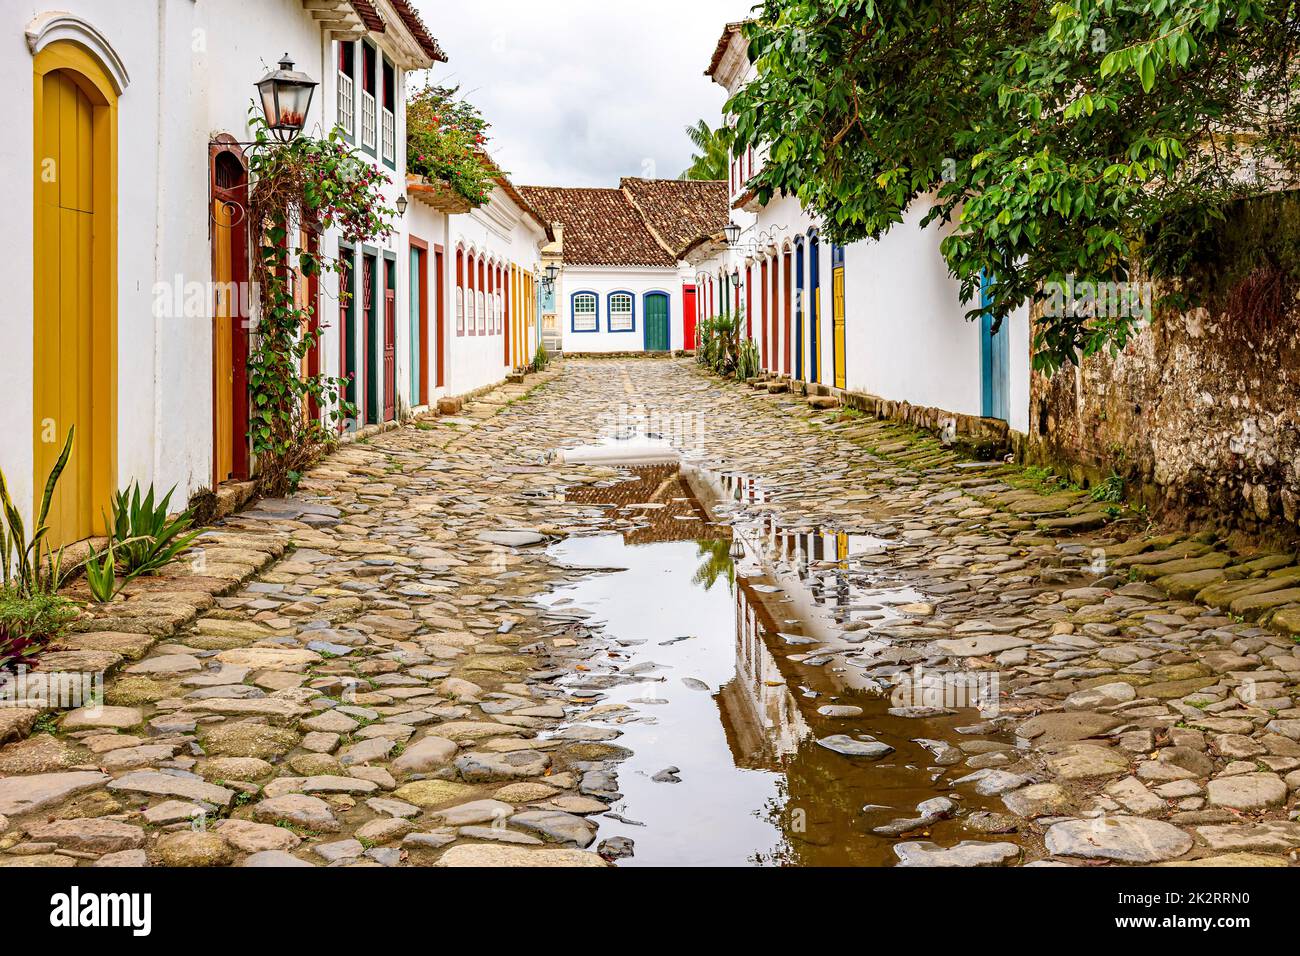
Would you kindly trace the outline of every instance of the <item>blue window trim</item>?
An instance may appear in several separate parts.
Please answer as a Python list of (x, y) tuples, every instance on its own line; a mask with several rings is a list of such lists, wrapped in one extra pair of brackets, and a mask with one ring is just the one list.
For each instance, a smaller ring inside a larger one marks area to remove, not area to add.
[[(651, 296), (661, 296), (665, 299), (667, 312), (668, 326), (668, 351), (672, 351), (673, 329), (672, 296), (669, 291), (657, 290), (648, 290), (642, 293), (642, 305), (643, 315), (646, 314), (646, 303)], [(643, 322), (643, 350), (648, 350), (648, 343), (646, 339), (648, 335), (648, 325)]]
[[(600, 329), (600, 317), (599, 313), (600, 299), (598, 294), (591, 290), (579, 290), (572, 293), (570, 299), (570, 331), (575, 334), (585, 334), (598, 333)], [(576, 328), (574, 306), (578, 296), (591, 296), (596, 302), (595, 328), (588, 330), (580, 330)]]
[[(606, 298), (606, 331), (611, 334), (619, 334), (634, 333), (637, 329), (636, 295), (632, 291), (619, 289), (608, 292)], [(632, 327), (628, 329), (622, 329), (616, 330), (612, 328), (612, 298), (616, 295), (625, 295), (630, 298), (632, 305)]]

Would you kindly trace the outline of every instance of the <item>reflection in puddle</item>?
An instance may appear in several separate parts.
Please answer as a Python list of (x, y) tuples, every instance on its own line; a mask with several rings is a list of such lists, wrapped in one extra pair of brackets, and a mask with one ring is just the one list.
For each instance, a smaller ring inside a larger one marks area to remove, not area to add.
[[(616, 744), (632, 753), (615, 767), (619, 797), (600, 823), (599, 840), (620, 835), (636, 840), (636, 855), (620, 865), (890, 865), (895, 840), (872, 833), (870, 828), (913, 813), (916, 804), (945, 790), (933, 750), (935, 742), (961, 739), (953, 728), (979, 720), (970, 710), (916, 719), (892, 715), (878, 666), (869, 676), (855, 656), (890, 646), (871, 631), (900, 619), (898, 607), (923, 600), (923, 594), (881, 583), (889, 542), (863, 534), (777, 527), (763, 507), (766, 492), (750, 479), (668, 467), (632, 469), (630, 480), (570, 489), (566, 501), (602, 506), (621, 532), (568, 538), (549, 551), (560, 564), (602, 570), (555, 590), (545, 601), (555, 615), (579, 620), (599, 636), (587, 645), (601, 647), (561, 682), (572, 698), (598, 704), (582, 723), (618, 728)], [(846, 756), (816, 743), (843, 734), (853, 743), (879, 741), (895, 750), (879, 760)], [(956, 820), (945, 820), (912, 835), (949, 844), (975, 836)], [(992, 805), (973, 797), (962, 802), (968, 811)]]

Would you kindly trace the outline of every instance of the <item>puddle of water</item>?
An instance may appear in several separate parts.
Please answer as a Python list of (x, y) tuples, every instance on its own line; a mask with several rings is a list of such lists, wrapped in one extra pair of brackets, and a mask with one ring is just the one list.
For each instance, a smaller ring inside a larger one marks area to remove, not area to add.
[[(898, 620), (897, 606), (924, 598), (912, 589), (877, 586), (855, 562), (885, 554), (890, 542), (861, 534), (775, 527), (768, 516), (743, 510), (762, 501), (762, 489), (741, 479), (739, 498), (731, 481), (687, 469), (686, 480), (673, 468), (635, 469), (634, 480), (573, 489), (565, 499), (615, 507), (631, 524), (625, 532), (572, 537), (550, 548), (552, 557), (566, 566), (607, 569), (557, 589), (543, 601), (558, 612), (586, 614), (585, 625), (603, 635), (606, 644), (569, 683), (576, 686), (593, 675), (634, 675), (601, 690), (600, 704), (627, 704), (631, 709), (587, 722), (619, 728), (623, 735), (611, 742), (633, 751), (617, 768), (620, 798), (611, 810), (642, 827), (601, 816), (598, 840), (620, 835), (636, 840), (636, 855), (619, 865), (890, 865), (894, 840), (871, 833), (871, 827), (913, 814), (916, 803), (940, 794), (958, 796), (938, 782), (970, 772), (964, 767), (941, 768), (917, 739), (961, 740), (954, 728), (980, 720), (973, 709), (919, 720), (892, 716), (881, 686), (846, 659), (864, 647), (887, 645), (870, 636), (870, 627)], [(844, 756), (816, 744), (817, 739), (839, 734), (879, 740), (896, 751), (877, 762)], [(948, 819), (913, 836), (946, 844), (983, 837)], [(816, 709), (828, 704), (857, 706), (863, 713), (849, 719), (824, 716)], [(1001, 809), (1000, 804), (965, 793), (964, 809)], [(731, 527), (712, 523), (700, 499), (734, 519)], [(678, 783), (654, 779), (673, 766)]]
[(621, 414), (602, 424), (597, 441), (591, 444), (556, 450), (555, 459), (567, 464), (618, 465), (637, 467), (679, 463), (681, 456), (668, 435), (664, 434), (659, 425), (642, 411), (624, 409)]

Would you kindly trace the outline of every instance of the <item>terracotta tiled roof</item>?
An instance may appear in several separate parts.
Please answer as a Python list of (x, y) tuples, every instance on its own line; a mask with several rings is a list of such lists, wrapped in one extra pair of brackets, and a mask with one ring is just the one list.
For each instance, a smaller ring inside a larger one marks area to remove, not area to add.
[(379, 13), (370, 0), (351, 0), (351, 4), (368, 32), (382, 33), (385, 31), (385, 24)]
[(654, 236), (678, 258), (699, 242), (722, 233), (730, 218), (728, 184), (724, 181), (649, 179), (626, 177), (620, 181), (620, 186), (641, 215)]
[(409, 0), (390, 0), (394, 8), (399, 14), (426, 54), (435, 61), (442, 62), (447, 62), (447, 57), (435, 38), (430, 34), (419, 13)]
[(740, 31), (747, 21), (727, 23), (717, 44), (704, 75), (711, 77), (718, 68), (730, 42), (732, 35)]
[(561, 223), (564, 227), (564, 260), (566, 264), (582, 265), (674, 267), (677, 261), (652, 235), (645, 222), (621, 189), (548, 187), (521, 186), (518, 190), (548, 223)]
[[(437, 41), (429, 32), (417, 10), (409, 0), (390, 0), (394, 9), (426, 55), (434, 61), (446, 62), (447, 58)], [(366, 30), (373, 33), (384, 33), (386, 28), (385, 22), (371, 0), (350, 0), (351, 5), (361, 20)]]

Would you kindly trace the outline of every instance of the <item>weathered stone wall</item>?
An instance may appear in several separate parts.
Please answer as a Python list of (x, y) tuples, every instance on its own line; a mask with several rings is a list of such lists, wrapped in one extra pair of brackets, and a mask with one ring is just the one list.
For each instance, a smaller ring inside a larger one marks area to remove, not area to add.
[(1143, 500), (1158, 517), (1248, 531), (1288, 541), (1300, 537), (1300, 321), (1295, 313), (1248, 324), (1200, 307), (1182, 314), (1161, 314), (1117, 356), (1103, 355), (1085, 360), (1081, 368), (1065, 367), (1050, 379), (1035, 373), (1031, 385), (1031, 430), (1023, 453), (1029, 461), (1064, 467), (1076, 481), (1089, 484), (1116, 472), (1126, 479), (1128, 493)]

